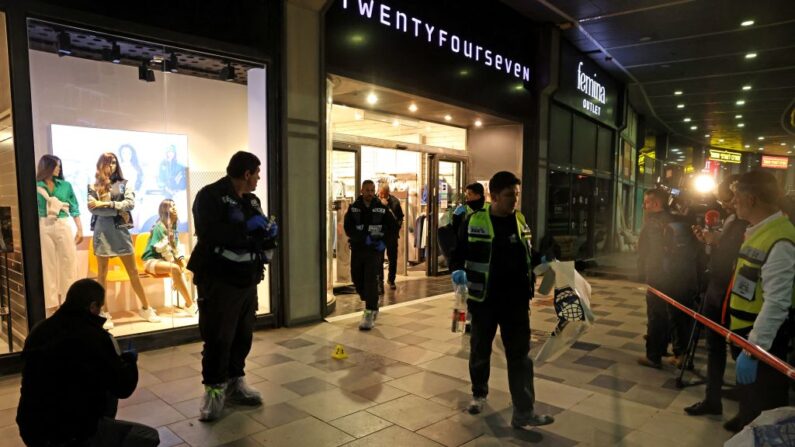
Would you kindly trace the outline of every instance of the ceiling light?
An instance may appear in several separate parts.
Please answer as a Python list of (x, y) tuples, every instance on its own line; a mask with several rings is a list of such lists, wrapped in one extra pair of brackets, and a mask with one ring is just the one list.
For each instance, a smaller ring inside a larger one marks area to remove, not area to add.
[(227, 65), (223, 68), (222, 68), (220, 72), (220, 76), (221, 80), (230, 82), (235, 80), (236, 76), (235, 75), (235, 70), (231, 62), (227, 62)]
[(482, 125), (482, 121), (479, 119), (477, 119), (474, 123), (475, 126), (477, 127), (481, 127)]
[(746, 20), (742, 22), (741, 21), (741, 26), (744, 27), (746, 27), (754, 25), (755, 21), (753, 20)]
[(752, 59), (757, 57), (757, 53), (749, 53), (745, 55), (746, 60), (747, 59)]
[(792, 151), (791, 150), (786, 153), (791, 154), (792, 154)]
[(745, 100), (738, 100), (737, 102), (736, 100), (736, 105), (743, 105), (745, 104)]
[(415, 103), (411, 103), (409, 107), (408, 108), (411, 113), (416, 112), (418, 109), (417, 105)]
[(448, 114), (444, 116), (445, 121), (449, 121), (448, 122), (452, 120), (452, 116)]
[(743, 146), (746, 148), (750, 148), (750, 146), (751, 145), (747, 144)]
[(782, 146), (786, 146), (786, 143), (783, 142), (779, 144)]
[(378, 100), (378, 96), (373, 92), (370, 92), (367, 96), (366, 100), (368, 104), (372, 105), (376, 104)]
[(677, 95), (678, 96), (683, 94), (683, 91), (679, 90), (675, 91), (674, 90), (674, 95)]
[(400, 123), (398, 119), (394, 119), (392, 122), (392, 126), (395, 127), (399, 127)]
[(763, 136), (759, 136), (758, 139), (759, 140), (761, 141), (765, 139), (765, 137)]
[(719, 143), (723, 143), (724, 141), (724, 139), (719, 139), (719, 141), (718, 139)]
[(742, 90), (747, 91), (752, 89), (752, 86), (750, 85), (744, 85), (743, 87), (742, 85)]
[(685, 122), (690, 122), (691, 120), (691, 118), (687, 117), (682, 120)]
[(57, 51), (59, 57), (61, 57), (72, 54), (72, 49), (70, 35), (65, 31), (61, 31), (57, 33), (56, 47)]
[(692, 130), (697, 130), (698, 128), (698, 126), (694, 126), (696, 125), (692, 126), (689, 128)]
[(705, 134), (704, 136), (705, 138), (709, 138), (712, 136), (709, 134)]
[(764, 147), (759, 147), (758, 150), (760, 151), (764, 150)]
[(677, 106), (675, 106), (679, 109), (681, 109), (685, 107), (685, 104), (677, 104)]
[(736, 114), (738, 115), (735, 115), (735, 119), (740, 119), (744, 116), (740, 114)]
[(739, 123), (738, 122), (737, 127), (742, 128), (745, 126), (744, 123)]
[(679, 148), (672, 148), (672, 150), (671, 148), (672, 152), (678, 152), (676, 153), (680, 152), (680, 149)]

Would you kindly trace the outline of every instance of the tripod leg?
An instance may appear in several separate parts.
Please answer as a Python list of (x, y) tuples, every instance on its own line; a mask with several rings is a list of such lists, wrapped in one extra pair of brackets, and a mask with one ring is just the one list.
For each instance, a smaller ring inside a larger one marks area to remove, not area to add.
[[(676, 380), (676, 387), (681, 388), (685, 387), (683, 380), (685, 370), (693, 361), (700, 336), (702, 325), (694, 321), (687, 347), (683, 357), (683, 361), (679, 367), (679, 374)], [(706, 300), (702, 299), (699, 305), (698, 313), (703, 313)]]

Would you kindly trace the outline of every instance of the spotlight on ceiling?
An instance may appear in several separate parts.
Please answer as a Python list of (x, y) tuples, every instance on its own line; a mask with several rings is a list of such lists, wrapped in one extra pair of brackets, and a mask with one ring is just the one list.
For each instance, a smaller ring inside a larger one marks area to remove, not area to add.
[(721, 138), (722, 139), (717, 140), (720, 142), (718, 143), (723, 143), (725, 140)]
[(378, 99), (378, 96), (373, 92), (371, 92), (367, 95), (366, 100), (368, 104), (373, 105), (377, 103)]
[(748, 53), (745, 55), (745, 59), (753, 59), (757, 57), (757, 53)]
[(745, 100), (738, 100), (737, 102), (736, 100), (736, 105), (740, 105), (741, 106), (745, 104)]
[(165, 66), (165, 70), (172, 73), (178, 73), (179, 69), (178, 64), (178, 58), (176, 52), (172, 52), (168, 60), (164, 62)]
[(759, 147), (758, 149), (759, 151), (763, 151), (764, 149), (764, 147)]
[(737, 126), (738, 128), (742, 128), (746, 125), (743, 123), (738, 123)]
[(685, 106), (685, 104), (677, 104), (677, 109), (683, 109)]
[(744, 116), (740, 114), (736, 114), (738, 115), (735, 115), (735, 119), (740, 119)]
[(698, 126), (694, 126), (696, 125), (692, 126), (689, 128), (692, 130), (697, 130), (698, 128)]
[(231, 62), (227, 62), (226, 66), (220, 70), (220, 78), (225, 81), (229, 82), (234, 81), (236, 77), (234, 68)]
[(59, 57), (61, 57), (72, 54), (72, 48), (70, 36), (68, 32), (64, 31), (57, 32), (56, 48)]
[(748, 144), (744, 145), (744, 148), (750, 148), (750, 146), (751, 145)]
[(474, 123), (475, 126), (477, 127), (481, 127), (483, 123), (482, 122), (480, 119), (476, 119)]
[(683, 122), (691, 122), (691, 118), (687, 117), (683, 119)]
[(705, 134), (704, 136), (705, 138), (709, 138), (712, 136), (709, 134)]
[(143, 81), (150, 82), (154, 82), (155, 78), (154, 71), (149, 68), (149, 61), (142, 61), (138, 68), (138, 79)]
[(786, 146), (786, 143), (782, 142), (781, 141), (780, 146)]
[(757, 139), (761, 141), (765, 139), (765, 137), (763, 136), (759, 136)]
[(445, 121), (449, 121), (448, 122), (452, 120), (452, 116), (448, 114), (444, 116)]
[(120, 47), (117, 42), (113, 41), (110, 48), (106, 48), (102, 49), (102, 54), (103, 60), (117, 64), (121, 63), (121, 54)]
[(748, 91), (752, 89), (752, 86), (750, 85), (745, 85), (741, 87), (743, 91)]
[(674, 95), (678, 96), (683, 94), (683, 91), (679, 90), (675, 90), (677, 91), (674, 91)]
[(415, 103), (411, 103), (409, 107), (408, 108), (411, 113), (416, 112), (418, 109), (417, 105)]
[(742, 22), (741, 21), (741, 26), (744, 27), (746, 27), (754, 25), (755, 21), (753, 20), (746, 20)]

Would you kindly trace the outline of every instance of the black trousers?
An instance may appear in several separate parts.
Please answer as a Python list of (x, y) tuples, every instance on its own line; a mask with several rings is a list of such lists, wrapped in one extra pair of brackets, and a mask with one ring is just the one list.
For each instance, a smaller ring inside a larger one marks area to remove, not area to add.
[(104, 447), (108, 446), (129, 447), (155, 447), (159, 445), (160, 441), (158, 431), (151, 427), (137, 423), (107, 418), (103, 418), (99, 422), (97, 431), (93, 438), (85, 445), (88, 447)]
[[(663, 355), (666, 351), (669, 340), (672, 344), (675, 356), (685, 355), (693, 325), (693, 320), (689, 316), (647, 290), (646, 296), (648, 324), (646, 346), (646, 355), (649, 360), (656, 362), (660, 362)], [(691, 308), (693, 304), (693, 297), (681, 299), (675, 297), (671, 297)]]
[[(388, 260), (388, 275), (387, 279), (389, 283), (394, 283), (396, 277), (398, 249), (398, 239), (390, 240), (392, 239), (386, 239), (384, 240), (386, 247), (385, 254)], [(379, 270), (379, 279), (382, 284), (383, 282), (383, 253)]]
[[(716, 332), (704, 327), (701, 332), (705, 334), (707, 349), (707, 370), (705, 400), (712, 405), (721, 405), (721, 393), (727, 360), (726, 343), (725, 339)], [(706, 317), (716, 322), (721, 323), (722, 309), (721, 303), (706, 297), (706, 302), (703, 310)]]
[(210, 279), (198, 286), (199, 328), (204, 345), (202, 355), (202, 369), (203, 383), (207, 385), (223, 384), (232, 378), (244, 376), (245, 360), (251, 348), (258, 301), (256, 285), (241, 288), (213, 279)]
[[(747, 424), (758, 416), (763, 411), (789, 405), (789, 378), (763, 362), (759, 360), (756, 380), (753, 384), (737, 385), (739, 392), (739, 417)], [(778, 358), (786, 361), (790, 348), (790, 321), (785, 321), (776, 336), (771, 347), (768, 352)], [(739, 348), (732, 346), (732, 354), (735, 359), (741, 353)], [(747, 337), (747, 332), (742, 334), (739, 330), (737, 333)]]
[(378, 302), (379, 298), (378, 289), (378, 285), (381, 281), (379, 278), (379, 271), (383, 273), (383, 252), (373, 250), (368, 247), (360, 249), (353, 249), (351, 255), (351, 276), (360, 299), (365, 302), (366, 309), (371, 310), (378, 310)]
[(530, 343), (530, 325), (528, 312), (529, 300), (504, 295), (495, 297), (492, 293), (483, 303), (468, 301), (468, 308), (472, 317), (471, 326), (471, 347), (469, 366), (473, 397), (486, 397), (488, 393), (488, 383), (490, 372), (490, 361), (493, 341), (498, 327), (500, 328), (501, 336), (506, 355), (510, 393), (515, 411), (524, 412), (532, 412), (534, 404), (533, 365), (529, 357)]

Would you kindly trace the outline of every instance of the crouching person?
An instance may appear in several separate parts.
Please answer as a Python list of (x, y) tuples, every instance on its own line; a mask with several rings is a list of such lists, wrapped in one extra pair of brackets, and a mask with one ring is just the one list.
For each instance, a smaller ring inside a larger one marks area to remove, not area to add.
[(20, 398), (16, 420), (23, 440), (28, 446), (78, 446), (82, 447), (117, 446), (133, 447), (156, 446), (160, 443), (158, 432), (153, 428), (135, 423), (116, 420), (117, 400), (130, 397), (138, 383), (137, 354), (133, 351), (122, 352), (113, 336), (102, 328), (106, 318), (100, 316), (106, 292), (100, 284), (90, 279), (83, 279), (74, 283), (68, 290), (64, 304), (52, 317), (35, 326), (26, 341), (22, 355), (24, 365)]

